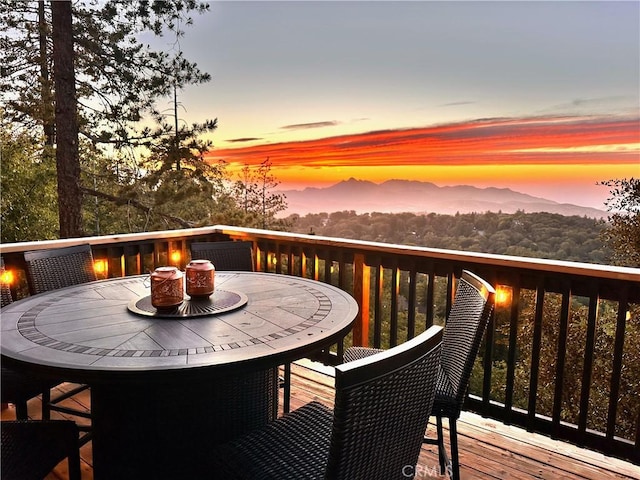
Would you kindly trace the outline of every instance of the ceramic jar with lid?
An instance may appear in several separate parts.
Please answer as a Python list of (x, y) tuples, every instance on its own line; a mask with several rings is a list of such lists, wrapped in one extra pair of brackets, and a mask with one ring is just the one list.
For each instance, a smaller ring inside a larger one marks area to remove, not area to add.
[(151, 275), (151, 300), (152, 306), (158, 309), (171, 309), (175, 308), (181, 304), (184, 298), (184, 275), (180, 270), (175, 267), (166, 266), (156, 268)]
[(208, 260), (196, 259), (198, 260), (192, 260), (186, 267), (186, 292), (190, 297), (201, 298), (209, 297), (214, 291), (215, 269), (214, 265)]

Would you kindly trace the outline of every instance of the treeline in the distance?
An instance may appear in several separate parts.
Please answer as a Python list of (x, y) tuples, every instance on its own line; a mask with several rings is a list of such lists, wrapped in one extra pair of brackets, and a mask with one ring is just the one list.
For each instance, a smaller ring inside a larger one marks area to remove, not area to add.
[(604, 220), (584, 217), (545, 213), (527, 213), (520, 211), (514, 214), (498, 213), (493, 212), (447, 215), (432, 213), (426, 215), (410, 213), (367, 213), (357, 214), (354, 210), (330, 213), (309, 214), (305, 216), (293, 215), (288, 218), (292, 232), (397, 244), (456, 250), (601, 264), (611, 264), (612, 250), (603, 242), (602, 233), (606, 226)]

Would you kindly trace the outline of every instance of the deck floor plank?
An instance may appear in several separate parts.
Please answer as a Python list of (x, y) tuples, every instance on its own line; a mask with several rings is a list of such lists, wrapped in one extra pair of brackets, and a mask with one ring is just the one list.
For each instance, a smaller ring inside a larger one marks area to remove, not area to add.
[[(539, 479), (594, 480), (640, 480), (640, 466), (594, 452), (563, 442), (558, 441), (464, 411), (458, 422), (461, 474), (462, 480), (479, 479), (494, 479), (525, 480)], [(315, 399), (329, 406), (333, 404), (333, 380), (330, 369), (322, 368), (310, 362), (301, 362), (292, 366), (291, 408), (295, 409)], [(446, 478), (438, 475), (437, 447), (426, 444), (422, 448), (416, 471), (416, 479)], [(91, 441), (81, 448), (82, 480), (93, 480)], [(70, 407), (90, 410), (90, 393), (86, 391), (64, 402)], [(67, 480), (66, 460), (60, 464), (45, 480)], [(27, 407), (31, 418), (40, 418), (41, 406), (39, 399), (32, 399)], [(52, 418), (72, 418), (84, 425), (89, 420), (52, 411)], [(15, 411), (11, 405), (2, 410), (2, 420), (15, 418)], [(52, 395), (66, 391), (74, 385), (62, 384), (54, 389)], [(430, 424), (426, 435), (435, 435), (435, 425)], [(448, 438), (447, 425), (445, 421), (445, 434)]]

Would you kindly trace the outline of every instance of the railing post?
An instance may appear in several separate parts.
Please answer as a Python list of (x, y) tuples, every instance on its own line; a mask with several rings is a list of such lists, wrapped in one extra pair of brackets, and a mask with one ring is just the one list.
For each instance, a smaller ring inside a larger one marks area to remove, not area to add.
[(267, 261), (268, 263), (268, 249), (257, 242), (255, 240), (253, 243), (253, 253), (254, 267), (256, 271), (262, 272), (266, 272), (268, 269)]
[(370, 287), (370, 267), (365, 264), (365, 258), (364, 254), (354, 254), (354, 276), (353, 280), (354, 284), (354, 295), (359, 307), (359, 311), (356, 317), (352, 331), (353, 345), (358, 346), (368, 346), (369, 328), (369, 309)]
[(307, 278), (308, 258), (304, 250), (304, 248), (300, 248), (300, 276), (304, 278)]
[(122, 277), (124, 274), (122, 266), (122, 258), (121, 249), (117, 248), (108, 248), (108, 267), (109, 277)]
[(134, 275), (143, 273), (142, 259), (142, 255), (139, 249), (132, 246), (124, 246), (124, 259), (125, 270), (124, 272), (125, 276)]

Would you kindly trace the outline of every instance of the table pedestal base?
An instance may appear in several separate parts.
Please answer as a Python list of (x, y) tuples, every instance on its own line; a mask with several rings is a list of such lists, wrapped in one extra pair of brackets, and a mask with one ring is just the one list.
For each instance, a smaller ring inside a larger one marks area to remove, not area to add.
[(215, 446), (272, 421), (277, 415), (277, 368), (265, 371), (224, 378), (208, 378), (204, 375), (186, 382), (169, 378), (166, 384), (145, 384), (119, 385), (97, 384), (91, 386), (94, 480), (159, 479), (213, 478), (216, 473), (206, 471), (207, 457)]

